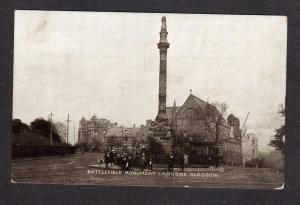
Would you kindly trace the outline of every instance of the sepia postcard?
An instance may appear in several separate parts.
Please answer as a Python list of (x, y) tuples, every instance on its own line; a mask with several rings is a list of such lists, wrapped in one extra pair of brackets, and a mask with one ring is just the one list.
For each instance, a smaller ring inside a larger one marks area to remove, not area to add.
[(285, 102), (286, 82), (287, 18), (282, 16), (149, 13), (50, 11), (19, 10), (15, 12), (14, 43), (13, 104), (11, 178), (11, 183), (44, 183), (109, 186), (152, 186), (202, 188), (268, 189), (284, 189)]

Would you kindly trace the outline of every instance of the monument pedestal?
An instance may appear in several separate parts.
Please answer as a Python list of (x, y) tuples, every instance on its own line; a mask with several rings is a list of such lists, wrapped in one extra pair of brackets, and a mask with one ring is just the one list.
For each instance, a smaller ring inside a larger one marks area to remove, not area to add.
[(153, 138), (158, 142), (160, 142), (165, 153), (170, 154), (172, 150), (171, 149), (172, 144), (171, 131), (171, 127), (166, 125), (161, 124), (157, 124), (153, 126), (152, 125), (151, 129), (153, 133)]

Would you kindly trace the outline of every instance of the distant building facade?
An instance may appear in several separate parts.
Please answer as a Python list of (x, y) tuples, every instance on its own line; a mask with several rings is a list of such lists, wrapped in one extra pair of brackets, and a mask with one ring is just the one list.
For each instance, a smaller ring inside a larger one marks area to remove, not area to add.
[(258, 139), (254, 133), (245, 133), (242, 140), (243, 141), (242, 145), (243, 161), (243, 166), (257, 166), (256, 162), (259, 156), (258, 155)]
[(115, 124), (110, 122), (109, 120), (101, 118), (96, 118), (98, 117), (94, 114), (90, 120), (86, 120), (83, 116), (79, 122), (78, 137), (78, 142), (84, 142), (92, 145), (95, 144), (103, 144), (106, 133), (111, 127), (116, 126)]
[(152, 136), (152, 132), (150, 129), (152, 120), (147, 120), (146, 125), (142, 125), (139, 127), (134, 126), (130, 127), (119, 126), (118, 123), (113, 123), (108, 120), (103, 118), (98, 118), (95, 114), (88, 120), (83, 116), (79, 122), (78, 137), (78, 143), (84, 143), (88, 144), (90, 148), (96, 147), (102, 150), (110, 150), (112, 149), (121, 150), (125, 148), (131, 151), (137, 149), (145, 148), (148, 140), (149, 136)]
[(227, 165), (234, 166), (242, 166), (242, 157), (243, 159), (242, 150), (242, 138), (240, 126), (240, 121), (237, 117), (232, 114), (230, 114), (227, 119), (227, 122), (230, 128), (229, 137), (224, 140), (223, 151), (224, 162), (225, 161)]
[(115, 126), (112, 127), (108, 129), (106, 134), (104, 138), (105, 149), (109, 150), (113, 149), (117, 151), (119, 151), (125, 149), (132, 151), (136, 150), (139, 151), (143, 148), (146, 148), (146, 143), (150, 135), (151, 136), (152, 136), (152, 132), (150, 130), (151, 123), (152, 121), (151, 120), (147, 120), (145, 125), (141, 125), (140, 127), (136, 127), (134, 124), (133, 127)]
[(117, 151), (124, 149), (131, 150), (133, 150), (135, 145), (136, 145), (137, 139), (138, 138), (137, 133), (139, 129), (134, 126), (129, 128), (121, 126), (115, 126), (117, 127), (112, 127), (108, 129), (107, 133), (104, 138), (104, 142), (106, 150), (110, 150), (113, 149)]

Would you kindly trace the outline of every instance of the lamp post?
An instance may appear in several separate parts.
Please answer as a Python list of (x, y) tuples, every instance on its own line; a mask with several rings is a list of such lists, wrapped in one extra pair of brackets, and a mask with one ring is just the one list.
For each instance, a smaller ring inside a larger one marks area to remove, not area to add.
[(126, 128), (124, 135), (125, 133), (125, 135), (124, 139), (126, 143), (125, 146), (126, 152), (127, 150), (127, 146), (128, 136), (128, 132)]
[(102, 148), (103, 150), (104, 146), (106, 136), (106, 132), (107, 131), (103, 130), (103, 135), (102, 144)]
[(189, 136), (189, 151), (191, 151), (191, 146), (192, 148), (191, 144), (192, 146), (193, 137), (191, 136)]
[(183, 150), (185, 153), (187, 151), (188, 145), (187, 133), (185, 130), (183, 134), (184, 139), (184, 143)]
[(185, 130), (183, 134), (185, 145), (187, 142), (187, 132)]

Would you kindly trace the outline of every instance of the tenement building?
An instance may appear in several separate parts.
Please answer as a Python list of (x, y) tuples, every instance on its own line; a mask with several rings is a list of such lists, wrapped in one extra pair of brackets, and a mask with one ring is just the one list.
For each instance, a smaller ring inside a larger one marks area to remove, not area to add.
[(108, 120), (107, 119), (99, 118), (94, 114), (90, 120), (86, 120), (83, 116), (79, 122), (78, 137), (78, 142), (84, 142), (90, 144), (100, 144), (104, 142), (104, 136), (105, 136), (108, 129), (116, 125), (112, 123)]
[(112, 150), (119, 151), (126, 150), (133, 151), (137, 144), (138, 140), (138, 134), (139, 128), (134, 125), (133, 127), (116, 126), (109, 128), (105, 136), (104, 137), (104, 141), (105, 149), (108, 150)]

